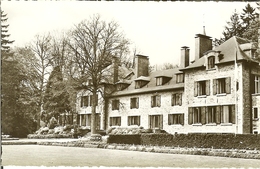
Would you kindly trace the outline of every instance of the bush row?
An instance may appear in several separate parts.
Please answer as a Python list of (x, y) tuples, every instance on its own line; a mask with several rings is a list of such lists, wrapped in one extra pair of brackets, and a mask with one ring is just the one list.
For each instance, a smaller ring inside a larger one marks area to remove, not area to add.
[(246, 149), (251, 150), (255, 149), (260, 150), (260, 135), (246, 134), (175, 134), (175, 135), (163, 133), (141, 133), (143, 134), (131, 135), (114, 135), (110, 134), (108, 139), (108, 143), (127, 144), (153, 145), (156, 146), (180, 147), (191, 147), (203, 148), (226, 149)]

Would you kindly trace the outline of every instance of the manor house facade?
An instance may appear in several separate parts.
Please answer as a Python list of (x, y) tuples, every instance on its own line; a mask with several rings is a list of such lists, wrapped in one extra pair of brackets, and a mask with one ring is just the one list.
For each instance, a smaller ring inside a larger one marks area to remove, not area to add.
[[(260, 133), (260, 68), (259, 63), (256, 58), (256, 48), (254, 44), (244, 39), (237, 37), (233, 37), (214, 49), (212, 47), (212, 38), (204, 34), (197, 34), (195, 38), (195, 60), (190, 63), (190, 56), (189, 47), (185, 46), (181, 48), (180, 65), (178, 68), (149, 72), (149, 56), (135, 55), (135, 69), (132, 70), (120, 67), (115, 58), (113, 65), (114, 77), (113, 86), (115, 90), (110, 94), (103, 97), (99, 95), (96, 120), (97, 120), (97, 129), (101, 129), (105, 130), (109, 127), (114, 127), (141, 126), (145, 128), (158, 129), (164, 130), (169, 133)], [(91, 107), (90, 102), (92, 93), (79, 91), (77, 100), (78, 124), (82, 126), (90, 126)]]

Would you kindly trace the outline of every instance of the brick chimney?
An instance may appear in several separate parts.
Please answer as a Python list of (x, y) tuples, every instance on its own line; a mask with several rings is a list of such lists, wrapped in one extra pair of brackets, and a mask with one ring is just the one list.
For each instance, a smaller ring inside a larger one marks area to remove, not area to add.
[(112, 63), (113, 65), (113, 83), (119, 82), (117, 81), (119, 80), (118, 75), (119, 61), (119, 58), (117, 57), (113, 57)]
[(184, 68), (188, 66), (189, 64), (189, 49), (190, 51), (189, 47), (185, 46), (181, 47), (181, 53), (180, 64), (180, 68)]
[(148, 56), (140, 55), (136, 55), (135, 58), (135, 72), (136, 78), (140, 77), (141, 76), (148, 76), (149, 74), (149, 60)]
[(211, 37), (207, 36), (206, 35), (205, 31), (205, 27), (202, 28), (204, 28), (203, 30), (204, 34), (196, 34), (195, 39), (195, 61), (202, 57), (204, 53), (210, 50), (212, 50), (212, 41)]

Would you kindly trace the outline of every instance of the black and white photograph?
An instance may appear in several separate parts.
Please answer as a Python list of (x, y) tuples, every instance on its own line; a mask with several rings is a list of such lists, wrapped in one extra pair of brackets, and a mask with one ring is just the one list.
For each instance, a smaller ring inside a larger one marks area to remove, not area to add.
[(260, 168), (260, 14), (260, 3), (255, 1), (85, 1), (63, 0), (59, 1), (27, 1), (0, 1), (1, 19), (1, 91), (1, 168), (20, 168), (182, 168)]

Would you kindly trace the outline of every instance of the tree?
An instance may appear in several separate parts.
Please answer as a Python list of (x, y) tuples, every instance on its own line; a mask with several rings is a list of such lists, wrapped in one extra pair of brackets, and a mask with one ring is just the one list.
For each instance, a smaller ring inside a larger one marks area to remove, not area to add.
[(243, 10), (244, 11), (240, 14), (235, 11), (231, 17), (230, 16), (230, 21), (227, 22), (227, 25), (222, 33), (223, 37), (219, 38), (220, 39), (215, 38), (213, 41), (213, 45), (216, 46), (220, 45), (233, 36), (238, 36), (244, 38), (245, 38), (254, 42), (257, 42), (258, 31), (259, 25), (259, 18), (258, 20), (259, 15), (252, 6), (249, 5), (251, 4), (247, 4)]
[(47, 115), (46, 120), (46, 122), (49, 122), (50, 118), (54, 116), (57, 120), (60, 115), (60, 114), (66, 112), (70, 112), (71, 110), (69, 102), (69, 94), (66, 89), (66, 84), (63, 80), (63, 76), (59, 66), (56, 66), (51, 73), (49, 77), (49, 79), (47, 83), (44, 98), (43, 100), (44, 104), (44, 111), (47, 113), (44, 115)]
[[(108, 22), (101, 20), (100, 15), (96, 14), (89, 18), (89, 20), (85, 20), (81, 22), (72, 30), (69, 45), (72, 50), (74, 54), (74, 62), (77, 67), (79, 73), (77, 77), (78, 81), (82, 88), (89, 91), (93, 94), (92, 104), (91, 125), (91, 134), (96, 134), (96, 124), (95, 120), (96, 110), (96, 95), (101, 87), (105, 79), (104, 71), (108, 65), (112, 64), (112, 58), (115, 57), (122, 58), (128, 51), (128, 47), (129, 43), (122, 33), (118, 32), (119, 26), (116, 22)], [(92, 85), (85, 86), (83, 82), (86, 82), (87, 78), (92, 78)]]
[(254, 22), (257, 17), (258, 19), (258, 15), (255, 11), (255, 8), (251, 7), (249, 3), (248, 3), (243, 10), (243, 13), (241, 13), (240, 17), (242, 20), (243, 21), (242, 26), (245, 32), (246, 31), (253, 20)]
[(8, 46), (14, 42), (15, 41), (11, 41), (7, 38), (11, 35), (9, 34), (8, 33), (8, 29), (9, 25), (8, 24), (4, 24), (7, 22), (8, 18), (7, 19), (7, 14), (4, 14), (4, 11), (1, 11), (1, 50), (2, 54), (4, 52), (8, 52), (10, 50), (10, 46)]
[(43, 35), (37, 35), (35, 36), (35, 40), (28, 46), (30, 50), (34, 53), (35, 57), (36, 58), (32, 61), (32, 65), (37, 71), (38, 76), (40, 81), (39, 82), (38, 87), (39, 95), (39, 99), (38, 106), (40, 107), (38, 119), (38, 126), (37, 126), (39, 129), (41, 120), (40, 118), (42, 114), (43, 110), (43, 100), (46, 84), (51, 67), (50, 68), (51, 56), (51, 38), (50, 34), (45, 34)]

